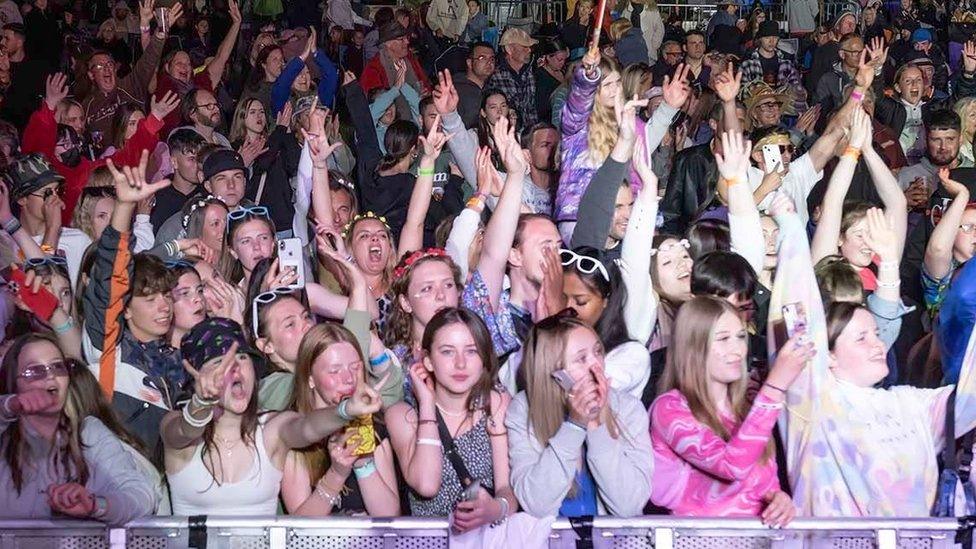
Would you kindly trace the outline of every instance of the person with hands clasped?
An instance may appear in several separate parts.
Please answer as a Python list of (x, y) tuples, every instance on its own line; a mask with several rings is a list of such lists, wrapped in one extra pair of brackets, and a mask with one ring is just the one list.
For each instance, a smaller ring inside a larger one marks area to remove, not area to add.
[(497, 363), (488, 332), (483, 322), (468, 309), (446, 308), (437, 313), (426, 326), (422, 343), (423, 359), (408, 370), (417, 407), (401, 402), (387, 409), (386, 418), (393, 447), (410, 491), (408, 495), (412, 515), (432, 517), (452, 516), (452, 527), (455, 532), (464, 532), (491, 524), (501, 524), (519, 508), (509, 483), (509, 444), (503, 424), (509, 400), (507, 393), (494, 388)]
[(121, 524), (151, 514), (157, 505), (154, 488), (116, 436), (100, 421), (93, 416), (81, 417), (71, 406), (65, 407), (69, 389), (69, 372), (66, 359), (54, 338), (41, 334), (27, 334), (15, 339), (4, 357), (0, 381), (0, 442), (6, 450), (0, 467), (0, 514), (6, 518), (47, 518), (62, 517), (99, 520), (113, 524)]
[(520, 373), (525, 381), (525, 389), (513, 398), (505, 422), (509, 435), (513, 488), (521, 506), (535, 517), (558, 516), (575, 517), (601, 515), (628, 517), (640, 515), (651, 491), (653, 466), (645, 407), (633, 396), (611, 388), (604, 370), (604, 350), (597, 334), (568, 309), (537, 322), (526, 341)]
[(290, 411), (260, 415), (257, 402), (255, 363), (261, 357), (245, 340), (239, 324), (227, 319), (213, 318), (199, 323), (182, 339), (181, 348), (186, 370), (193, 379), (193, 397), (182, 410), (170, 412), (162, 422), (161, 433), (165, 451), (165, 466), (172, 496), (174, 514), (190, 516), (204, 514), (232, 515), (275, 515), (286, 454), (290, 449), (307, 447), (328, 437), (354, 418), (378, 412), (381, 406), (380, 393), (360, 380), (349, 396), (342, 398), (337, 407), (315, 410), (303, 415)]

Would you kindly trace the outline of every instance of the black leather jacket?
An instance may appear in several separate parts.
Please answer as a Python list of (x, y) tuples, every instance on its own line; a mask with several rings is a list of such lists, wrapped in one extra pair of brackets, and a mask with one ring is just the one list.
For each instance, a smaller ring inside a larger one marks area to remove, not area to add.
[(662, 201), (661, 208), (664, 222), (662, 232), (679, 235), (683, 234), (700, 209), (715, 192), (718, 173), (716, 162), (709, 143), (688, 148), (675, 154), (665, 194)]

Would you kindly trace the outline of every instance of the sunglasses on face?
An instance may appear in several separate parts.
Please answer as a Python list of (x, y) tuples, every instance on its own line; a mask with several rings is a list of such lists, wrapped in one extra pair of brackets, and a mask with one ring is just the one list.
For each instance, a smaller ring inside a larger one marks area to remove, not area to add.
[(236, 210), (227, 214), (228, 221), (237, 221), (245, 218), (249, 214), (261, 217), (269, 218), (269, 211), (267, 207), (263, 206), (243, 206)]
[(37, 364), (28, 366), (17, 377), (30, 381), (46, 379), (50, 376), (60, 377), (69, 375), (69, 365), (60, 359), (49, 364)]
[(63, 196), (63, 187), (60, 185), (54, 188), (47, 188), (42, 190), (38, 192), (30, 193), (31, 196), (39, 197), (43, 200), (46, 200), (53, 195), (56, 194), (59, 196)]
[(566, 267), (571, 266), (583, 274), (590, 274), (598, 270), (604, 279), (608, 282), (610, 280), (608, 272), (603, 264), (598, 260), (589, 256), (581, 255), (567, 249), (560, 249), (559, 253), (562, 266)]
[(295, 296), (295, 290), (284, 287), (279, 287), (262, 293), (257, 296), (252, 303), (252, 325), (255, 338), (260, 337), (259, 332), (259, 306), (267, 305), (272, 303), (285, 296)]

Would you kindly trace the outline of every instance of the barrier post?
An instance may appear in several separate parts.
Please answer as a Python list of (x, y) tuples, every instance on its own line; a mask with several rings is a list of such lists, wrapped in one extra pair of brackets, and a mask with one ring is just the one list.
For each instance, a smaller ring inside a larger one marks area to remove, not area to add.
[(124, 527), (122, 528), (112, 528), (108, 530), (109, 544), (110, 549), (126, 549), (127, 531)]
[(880, 529), (877, 531), (878, 549), (897, 549), (898, 546), (897, 541), (897, 531), (892, 529)]
[(286, 549), (287, 545), (288, 529), (284, 527), (277, 526), (269, 528), (269, 549)]
[(656, 528), (654, 531), (654, 545), (655, 549), (673, 549), (674, 543), (674, 530), (670, 528)]

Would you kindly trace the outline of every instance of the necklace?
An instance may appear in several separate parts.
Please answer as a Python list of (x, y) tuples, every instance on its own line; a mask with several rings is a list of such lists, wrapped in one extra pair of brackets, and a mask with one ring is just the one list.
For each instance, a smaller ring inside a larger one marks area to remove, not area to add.
[(215, 433), (213, 438), (224, 447), (224, 451), (227, 457), (231, 457), (233, 454), (233, 450), (239, 445), (241, 441), (240, 437), (232, 442), (220, 436)]
[(452, 412), (445, 409), (439, 404), (435, 404), (435, 405), (441, 413), (450, 417), (464, 417), (469, 413), (466, 411), (456, 412)]

